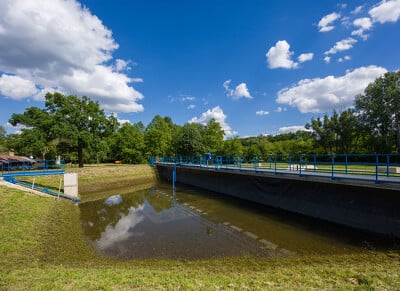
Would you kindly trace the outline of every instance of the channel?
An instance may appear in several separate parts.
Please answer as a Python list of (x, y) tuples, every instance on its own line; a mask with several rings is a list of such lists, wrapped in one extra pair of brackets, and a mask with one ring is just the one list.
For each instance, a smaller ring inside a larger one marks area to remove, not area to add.
[(156, 186), (136, 192), (120, 191), (126, 194), (111, 191), (102, 199), (79, 204), (83, 233), (91, 245), (102, 254), (122, 260), (139, 259), (202, 259), (244, 256), (261, 257), (282, 257), (315, 254), (339, 254), (357, 252), (372, 248), (387, 248), (391, 243), (384, 239), (333, 224), (286, 212), (258, 204), (177, 183), (175, 190), (169, 184), (160, 182)]

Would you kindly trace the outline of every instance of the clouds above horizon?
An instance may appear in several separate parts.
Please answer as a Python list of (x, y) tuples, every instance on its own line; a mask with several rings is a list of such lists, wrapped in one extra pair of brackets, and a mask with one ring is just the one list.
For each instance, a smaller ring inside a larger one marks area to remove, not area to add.
[(388, 22), (397, 22), (400, 18), (400, 0), (392, 0), (386, 1), (384, 0), (375, 6), (368, 12), (374, 22), (378, 22), (382, 24)]
[(256, 110), (256, 115), (263, 116), (269, 115), (269, 112), (264, 110), (258, 110), (257, 112)]
[(295, 107), (302, 113), (320, 113), (330, 111), (334, 109), (344, 109), (352, 106), (356, 95), (362, 93), (369, 83), (373, 82), (377, 78), (388, 72), (385, 68), (377, 66), (359, 67), (352, 71), (347, 71), (345, 75), (339, 77), (329, 76), (322, 78), (306, 79), (300, 80), (297, 84), (292, 87), (283, 89), (278, 92), (276, 102), (282, 104), (286, 104), (290, 106)]
[(352, 48), (353, 46), (353, 44), (357, 43), (357, 40), (353, 38), (349, 37), (349, 38), (336, 42), (336, 44), (329, 50), (325, 52), (325, 55), (334, 54), (338, 53), (339, 52), (348, 50)]
[(339, 19), (341, 15), (335, 12), (332, 13), (327, 15), (323, 17), (322, 18), (318, 23), (318, 27), (320, 32), (328, 32), (334, 29), (336, 27), (331, 24), (333, 23), (338, 19)]
[[(321, 19), (317, 25), (320, 32), (325, 33), (335, 29), (334, 23), (340, 20), (342, 25), (347, 29), (351, 29), (350, 36), (341, 40), (336, 42), (329, 50), (325, 51), (325, 56), (323, 59), (326, 64), (331, 63), (332, 55), (352, 49), (359, 40), (352, 37), (358, 37), (364, 41), (365, 41), (369, 38), (369, 34), (377, 23), (396, 22), (400, 19), (400, 0), (382, 0), (367, 11), (367, 14), (360, 16), (363, 12), (365, 5), (357, 6), (347, 15), (344, 11), (340, 12), (333, 12), (321, 18)], [(350, 56), (346, 56), (337, 58), (338, 63), (351, 58)], [(339, 6), (342, 10), (348, 7), (346, 6)]]
[(237, 132), (232, 130), (230, 126), (228, 125), (226, 121), (227, 117), (224, 113), (220, 106), (216, 106), (216, 107), (207, 110), (207, 111), (202, 113), (202, 114), (199, 118), (197, 117), (193, 117), (190, 121), (189, 119), (189, 123), (198, 123), (204, 125), (206, 125), (211, 119), (215, 119), (220, 125), (223, 131), (224, 131), (225, 137), (232, 137), (238, 134), (237, 133)]
[(247, 84), (245, 83), (241, 83), (234, 88), (236, 89), (231, 89), (230, 86), (231, 80), (228, 80), (223, 83), (224, 90), (225, 89), (226, 96), (232, 97), (232, 99), (237, 100), (243, 98), (250, 99), (254, 98), (250, 95), (249, 89), (248, 91)]
[[(60, 91), (66, 94), (87, 95), (98, 101), (103, 109), (119, 112), (134, 112), (143, 111), (143, 106), (137, 102), (144, 96), (129, 84), (136, 82), (143, 82), (142, 78), (131, 78), (125, 73), (130, 70), (130, 61), (119, 59), (114, 60), (112, 54), (119, 47), (112, 36), (112, 32), (102, 24), (101, 20), (75, 0), (57, 0), (45, 1), (23, 0), (5, 0), (0, 2), (0, 80), (0, 92), (4, 97), (15, 99), (31, 98), (35, 100), (43, 100), (44, 94), (48, 91)], [(11, 85), (18, 85), (18, 89), (10, 89)]]
[(303, 53), (298, 56), (298, 62), (294, 62), (292, 59), (293, 53), (290, 49), (290, 44), (285, 40), (280, 40), (276, 42), (275, 46), (271, 47), (266, 54), (267, 62), (269, 68), (272, 69), (282, 68), (287, 69), (293, 69), (298, 68), (299, 63), (303, 63), (303, 62), (313, 60), (313, 53)]
[(302, 125), (298, 125), (300, 126), (292, 126), (280, 127), (278, 131), (279, 134), (294, 133), (298, 131), (311, 131), (307, 129)]

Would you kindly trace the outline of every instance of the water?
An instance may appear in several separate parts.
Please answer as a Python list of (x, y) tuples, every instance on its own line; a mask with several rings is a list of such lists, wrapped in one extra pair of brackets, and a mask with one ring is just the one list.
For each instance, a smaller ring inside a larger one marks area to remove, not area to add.
[(124, 194), (112, 193), (104, 199), (80, 204), (81, 219), (84, 233), (90, 243), (99, 251), (109, 256), (121, 259), (150, 258), (179, 259), (196, 259), (239, 256), (244, 255), (262, 257), (289, 256), (305, 254), (328, 254), (356, 252), (366, 249), (386, 247), (387, 241), (350, 229), (296, 215), (221, 195), (179, 185), (174, 193), (168, 184), (160, 184), (150, 189)]

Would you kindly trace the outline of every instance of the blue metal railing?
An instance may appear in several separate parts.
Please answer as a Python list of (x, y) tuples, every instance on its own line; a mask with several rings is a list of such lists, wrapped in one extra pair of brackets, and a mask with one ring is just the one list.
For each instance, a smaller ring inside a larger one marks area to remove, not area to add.
[(65, 165), (64, 161), (56, 160), (49, 160), (25, 161), (10, 160), (6, 161), (0, 161), (0, 170), (1, 176), (25, 176), (45, 174), (51, 174), (56, 171), (62, 173), (59, 171), (64, 171)]
[(80, 202), (80, 199), (78, 198), (69, 196), (59, 192), (56, 192), (44, 187), (38, 186), (18, 180), (13, 177), (9, 176), (8, 176), (4, 178), (5, 180), (6, 181), (14, 184), (18, 184), (31, 189), (37, 190), (46, 194), (59, 197), (70, 200), (76, 203)]
[(186, 157), (182, 156), (170, 157), (161, 157), (156, 160), (160, 163), (172, 163), (187, 166), (224, 170), (253, 171), (256, 173), (269, 172), (276, 174), (289, 174), (302, 176), (313, 175), (334, 179), (342, 179), (369, 180), (378, 183), (391, 182), (396, 183), (400, 183), (400, 154), (332, 154), (328, 155), (324, 154), (300, 154), (292, 155), (270, 155), (265, 157), (251, 156), (253, 157), (237, 156), (226, 157), (220, 156), (215, 156), (206, 160), (204, 156), (194, 157)]

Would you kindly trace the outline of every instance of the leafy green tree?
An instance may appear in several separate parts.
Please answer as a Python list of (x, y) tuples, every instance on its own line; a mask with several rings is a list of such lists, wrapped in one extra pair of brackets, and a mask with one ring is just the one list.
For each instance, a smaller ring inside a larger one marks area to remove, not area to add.
[(143, 153), (145, 149), (144, 138), (144, 125), (140, 122), (135, 124), (125, 123), (122, 125), (109, 141), (111, 149), (112, 155), (112, 160), (121, 160), (125, 163), (132, 163), (136, 164), (144, 162), (144, 158)]
[(337, 133), (338, 137), (338, 152), (342, 154), (359, 152), (358, 146), (359, 146), (360, 133), (358, 121), (354, 109), (348, 109), (340, 114), (338, 121)]
[(148, 125), (146, 128), (144, 135), (144, 139), (147, 152), (146, 153), (147, 156), (166, 156), (171, 154), (172, 150), (172, 121), (170, 122), (170, 118), (163, 118), (159, 115), (156, 115)]
[(390, 153), (394, 151), (400, 154), (400, 71), (395, 72), (389, 72), (377, 79), (372, 83), (368, 85), (363, 94), (357, 95), (355, 101), (356, 110), (361, 124), (367, 137), (366, 141), (373, 151), (380, 153)]
[(215, 119), (211, 119), (204, 128), (203, 133), (203, 141), (204, 147), (205, 152), (210, 152), (214, 154), (215, 155), (217, 155), (221, 153), (223, 147), (224, 133), (220, 125)]
[(224, 156), (231, 156), (229, 157), (238, 156), (242, 156), (243, 154), (244, 153), (242, 144), (239, 138), (237, 137), (233, 137), (235, 138), (231, 138), (224, 141), (223, 150), (223, 152), (222, 152)]
[(335, 152), (337, 148), (337, 126), (338, 114), (334, 111), (331, 119), (326, 113), (324, 116), (322, 121), (320, 117), (311, 119), (311, 124), (306, 124), (306, 128), (312, 129), (315, 143), (315, 146), (318, 151), (326, 154)]
[(5, 150), (7, 133), (5, 128), (4, 127), (0, 125), (0, 153), (4, 152)]
[[(9, 121), (11, 125), (15, 126), (19, 124), (23, 125), (19, 133), (16, 133), (9, 136), (8, 143), (9, 148), (13, 148), (18, 155), (39, 157), (43, 159), (48, 158), (49, 148), (48, 142), (51, 140), (50, 130), (53, 123), (52, 118), (49, 113), (36, 107), (31, 107), (26, 109), (23, 114), (13, 114)], [(54, 149), (51, 151), (54, 153)], [(52, 158), (55, 158), (54, 154)]]
[(21, 124), (43, 134), (43, 141), (50, 142), (56, 139), (65, 139), (69, 141), (72, 147), (77, 153), (79, 167), (84, 167), (84, 158), (83, 153), (85, 149), (97, 150), (96, 146), (100, 143), (103, 138), (111, 134), (115, 129), (118, 123), (114, 116), (107, 118), (104, 112), (99, 106), (98, 102), (94, 102), (85, 96), (79, 98), (73, 95), (65, 96), (59, 93), (47, 93), (45, 97), (45, 109), (40, 109), (35, 107), (27, 108), (23, 114), (13, 114), (10, 120), (11, 125)]
[(182, 128), (180, 132), (180, 137), (177, 139), (179, 140), (177, 150), (177, 155), (188, 156), (202, 156), (205, 152), (203, 142), (201, 134), (202, 129), (202, 125), (195, 123), (186, 123)]

